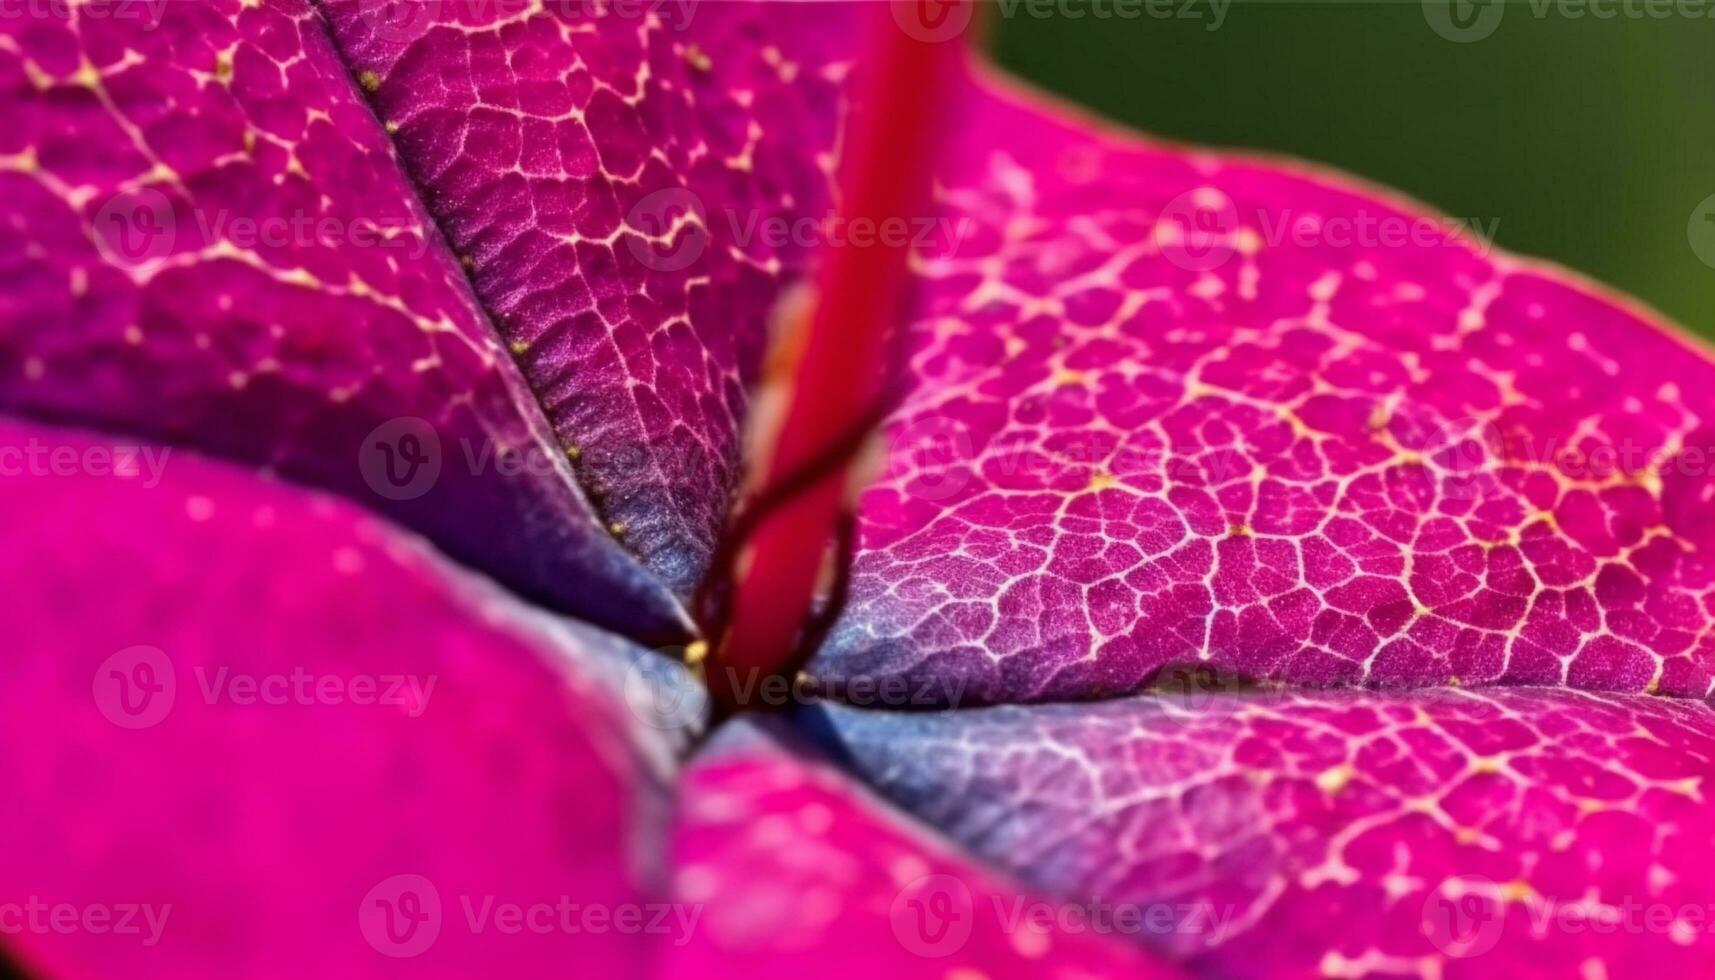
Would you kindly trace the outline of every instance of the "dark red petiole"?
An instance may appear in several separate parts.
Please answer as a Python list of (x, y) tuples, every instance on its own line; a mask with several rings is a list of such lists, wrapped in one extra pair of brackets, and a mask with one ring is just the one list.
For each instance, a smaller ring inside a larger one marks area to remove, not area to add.
[[(792, 371), (785, 413), (751, 502), (752, 518), (716, 573), (731, 585), (715, 624), (716, 646), (703, 671), (719, 709), (731, 712), (768, 677), (795, 674), (807, 652), (801, 634), (812, 612), (817, 584), (828, 550), (849, 518), (846, 483), (849, 460), (870, 422), (885, 383), (887, 339), (901, 312), (909, 278), (907, 245), (881, 234), (862, 246), (850, 243), (854, 235), (837, 245), (823, 247), (801, 355)], [(947, 93), (965, 46), (955, 41), (922, 40), (929, 32), (908, 27), (969, 20), (971, 0), (894, 0), (873, 4), (871, 44), (863, 70), (871, 80), (856, 116), (843, 169), (839, 227), (854, 228), (856, 219), (907, 227), (930, 206), (931, 168), (940, 135), (949, 123)]]

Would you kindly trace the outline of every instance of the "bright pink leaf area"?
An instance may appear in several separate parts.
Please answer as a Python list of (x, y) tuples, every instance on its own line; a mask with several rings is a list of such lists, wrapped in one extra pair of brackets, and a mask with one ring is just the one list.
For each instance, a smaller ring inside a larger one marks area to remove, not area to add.
[(785, 746), (774, 731), (739, 722), (722, 731), (684, 775), (675, 848), (675, 898), (704, 908), (702, 926), (691, 943), (670, 952), (662, 975), (683, 980), (889, 977), (901, 980), (1027, 976), (1067, 980), (1095, 977), (1168, 978), (1180, 975), (1112, 934), (1100, 935), (1073, 919), (1069, 930), (1039, 916), (1062, 908), (1029, 895), (939, 843), (932, 831), (903, 819), (828, 763)]
[[(541, 976), (570, 961), (604, 977), (638, 970), (652, 938), (633, 933), (509, 932), (467, 911), (496, 905), (644, 903), (663, 876), (658, 864), (674, 742), (637, 724), (601, 679), (643, 652), (585, 627), (552, 623), (436, 557), (425, 544), (337, 502), (180, 454), (168, 456), (163, 477), (142, 463), (133, 476), (0, 479), (0, 508), (8, 526), (0, 589), (8, 607), (6, 654), (0, 661), (0, 837), (7, 841), (0, 890), (9, 907), (33, 900), (77, 910), (79, 928), (7, 920), (6, 951), (52, 977)], [(89, 461), (111, 445), (52, 429), (8, 424), (0, 432), (0, 459), (36, 446)], [(161, 929), (120, 934), (81, 926), (86, 909), (146, 905), (164, 916)]]
[(1707, 857), (1715, 821), (1707, 796), (1715, 773), (1715, 720), (1705, 704), (1522, 687), (1484, 692), (1430, 691), (1403, 698), (1364, 693), (1260, 693), (1245, 697), (1121, 700), (1086, 705), (1022, 706), (910, 715), (830, 709), (831, 723), (857, 768), (902, 805), (988, 859), (1055, 895), (1176, 909), (1171, 927), (1138, 938), (1172, 950), (1209, 975), (1255, 977), (1362, 976), (1704, 976), (1715, 970), (1715, 871)]
[(1707, 697), (1712, 685), (1711, 424), (1715, 419), (1715, 370), (1706, 351), (1564, 273), (1484, 251), (1423, 212), (1331, 175), (1172, 148), (1083, 128), (982, 78), (963, 95), (959, 149), (940, 168), (943, 214), (963, 229), (958, 254), (926, 260), (921, 300), (909, 327), (912, 390), (889, 424), (890, 468), (862, 502), (862, 546), (846, 618), (813, 668), (826, 680), (904, 673), (988, 701), (1079, 699), (1133, 690), (1165, 664), (1200, 662), (1289, 683), (1403, 685), (1498, 682)]

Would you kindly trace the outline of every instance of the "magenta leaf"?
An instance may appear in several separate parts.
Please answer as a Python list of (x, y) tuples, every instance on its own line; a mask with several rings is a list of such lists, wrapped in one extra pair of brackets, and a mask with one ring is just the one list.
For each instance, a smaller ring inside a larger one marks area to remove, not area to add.
[[(9, 606), (7, 655), (0, 659), (0, 770), (6, 786), (0, 890), (8, 903), (38, 902), (37, 927), (8, 917), (7, 953), (47, 976), (207, 977), (332, 975), (541, 975), (568, 961), (604, 976), (638, 972), (653, 938), (636, 933), (508, 932), (486, 914), (561, 900), (615, 907), (653, 902), (666, 877), (658, 862), (678, 739), (651, 714), (633, 714), (612, 683), (644, 650), (586, 627), (549, 619), (441, 559), (423, 542), (339, 502), (174, 451), (8, 423), (0, 431), (0, 459), (35, 448), (97, 472), (118, 457), (120, 475), (0, 480), (0, 506), (9, 526), (0, 586)], [(682, 720), (694, 717), (700, 696), (659, 657), (650, 666), (660, 688), (678, 691)], [(60, 906), (134, 922), (130, 931), (53, 926)]]
[(902, 818), (828, 762), (784, 743), (787, 734), (742, 721), (723, 729), (685, 772), (675, 844), (675, 897), (681, 904), (703, 909), (704, 920), (691, 941), (668, 952), (663, 977), (754, 980), (811, 976), (920, 978), (1033, 976), (1066, 980), (1091, 977), (1169, 978), (1180, 975), (1089, 920), (1070, 917), (1062, 906), (1025, 893), (937, 840), (933, 831)]
[(325, 4), (346, 57), (372, 84), (374, 109), (396, 132), (401, 154), (436, 218), (473, 270), (474, 281), (563, 441), (578, 452), (577, 468), (603, 514), (657, 573), (686, 594), (704, 573), (739, 475), (739, 431), (760, 369), (768, 319), (783, 286), (801, 273), (825, 216), (855, 19), (850, 4), (785, 5), (724, 2), (652, 9), (498, 0), (331, 0)]
[(686, 628), (673, 601), (596, 522), (551, 431), (443, 241), (428, 220), (314, 11), (302, 0), (275, 0), (248, 8), (234, 0), (176, 0), (72, 17), (64, 6), (0, 22), (0, 254), (0, 407), (196, 446), (344, 493), (427, 532), (444, 548), (530, 594), (590, 618), (658, 637)]
[(1175, 952), (1199, 972), (1217, 976), (1413, 975), (1448, 977), (1705, 975), (1715, 966), (1708, 917), (1713, 873), (1705, 856), (1715, 823), (1706, 795), (1715, 763), (1715, 721), (1702, 703), (1540, 688), (1425, 691), (1408, 698), (1361, 692), (1283, 693), (1184, 699), (1145, 698), (1078, 705), (1008, 706), (930, 715), (822, 709), (836, 741), (859, 771), (916, 815), (1023, 880), (1062, 898), (1175, 909), (1175, 917), (1147, 940)]
[[(528, 3), (523, 0), (182, 0), (111, 7), (92, 1), (0, 18), (0, 506), (8, 649), (0, 658), (1, 927), (16, 900), (141, 913), (134, 931), (8, 929), (3, 955), (44, 976), (554, 975), (711, 977), (1310, 976), (1698, 976), (1715, 969), (1708, 780), (1715, 757), (1714, 373), (1708, 352), (1568, 273), (1495, 253), (1484, 238), (1340, 176), (1110, 134), (983, 76), (939, 92), (958, 117), (905, 326), (903, 390), (887, 424), (887, 472), (863, 497), (852, 583), (837, 627), (790, 696), (833, 696), (785, 721), (732, 720), (699, 746), (707, 700), (666, 644), (696, 636), (683, 601), (706, 574), (746, 466), (739, 450), (778, 301), (825, 249), (854, 61), (854, 5)], [(565, 905), (638, 916), (639, 929), (569, 927)], [(908, 20), (954, 7), (896, 5), (908, 32), (963, 28)]]
[(911, 388), (890, 421), (888, 474), (862, 499), (862, 543), (845, 618), (812, 668), (828, 683), (895, 675), (962, 687), (971, 701), (1087, 699), (1137, 690), (1166, 666), (1201, 664), (1240, 676), (1312, 685), (1534, 684), (1706, 698), (1712, 685), (1710, 528), (1715, 526), (1708, 461), (1715, 375), (1705, 349), (1566, 273), (1497, 254), (1424, 212), (1342, 178), (1297, 167), (1189, 152), (1094, 130), (979, 78), (962, 103), (961, 148), (941, 167), (944, 217), (963, 228), (958, 255), (928, 259), (909, 333)]

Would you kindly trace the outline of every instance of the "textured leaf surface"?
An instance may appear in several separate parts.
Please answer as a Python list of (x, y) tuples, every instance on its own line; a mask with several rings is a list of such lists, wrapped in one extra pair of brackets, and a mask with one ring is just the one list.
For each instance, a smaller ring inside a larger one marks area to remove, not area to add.
[(1711, 689), (1711, 448), (1715, 374), (1707, 354), (1563, 273), (1488, 254), (1419, 211), (1338, 179), (1289, 167), (1190, 153), (1058, 122), (1059, 115), (980, 82), (964, 100), (961, 148), (940, 168), (945, 210), (966, 224), (959, 255), (926, 261), (922, 300), (909, 327), (912, 389), (891, 421), (889, 473), (862, 501), (862, 546), (846, 617), (813, 668), (826, 680), (891, 674), (966, 679), (970, 696), (991, 701), (1084, 698), (1134, 690), (1165, 664), (1205, 662), (1248, 676), (1309, 684), (1523, 683), (1705, 697)]
[[(636, 973), (650, 936), (502, 930), (498, 919), (470, 917), (494, 905), (644, 903), (656, 883), (674, 744), (631, 717), (604, 679), (644, 652), (588, 628), (551, 622), (442, 562), (424, 544), (340, 503), (175, 452), (156, 486), (143, 466), (133, 478), (35, 476), (0, 480), (8, 560), (0, 566), (0, 589), (11, 611), (0, 673), (0, 834), (7, 842), (0, 891), (7, 903), (166, 910), (153, 944), (140, 916), (136, 933), (7, 925), (7, 951), (51, 976), (211, 977), (540, 975), (574, 960), (601, 976)], [(86, 460), (109, 445), (54, 430), (8, 424), (0, 431), (0, 461), (34, 444)]]
[(326, 5), (348, 61), (373, 84), (375, 109), (396, 131), (401, 153), (509, 342), (602, 512), (660, 575), (687, 592), (703, 573), (738, 475), (739, 430), (761, 359), (768, 318), (783, 284), (801, 271), (816, 232), (781, 224), (826, 216), (855, 19), (850, 4), (718, 3), (679, 5), (528, 4), (517, 0), (414, 3), (404, 0), (334, 0)]
[(1352, 692), (1178, 700), (1148, 699), (906, 715), (826, 709), (837, 742), (885, 794), (990, 860), (1054, 894), (1126, 903), (1170, 903), (1183, 914), (1153, 941), (1218, 976), (1694, 976), (1715, 970), (1715, 879), (1706, 857), (1715, 826), (1707, 795), (1715, 768), (1715, 715), (1705, 703), (1536, 688), (1423, 692), (1409, 700)]
[(686, 771), (676, 833), (676, 899), (704, 908), (703, 924), (691, 943), (670, 952), (662, 974), (677, 978), (874, 977), (923, 978), (1032, 976), (1065, 980), (1094, 977), (1168, 978), (1179, 974), (1136, 949), (1074, 923), (1065, 929), (1020, 911), (1050, 907), (940, 844), (931, 831), (902, 818), (828, 762), (786, 746), (775, 730), (740, 721), (722, 730)]
[[(367, 110), (317, 15), (301, 0), (176, 0), (159, 4), (107, 4), (80, 16), (75, 5), (5, 19), (0, 30), (0, 289), (0, 405), (201, 447), (349, 494), (428, 533), (447, 550), (529, 592), (594, 619), (653, 634), (682, 628), (672, 601), (596, 523), (549, 428), (441, 238), (429, 225), (381, 127)], [(432, 459), (423, 469), (396, 464), (397, 485), (386, 482), (383, 442), (408, 436)]]

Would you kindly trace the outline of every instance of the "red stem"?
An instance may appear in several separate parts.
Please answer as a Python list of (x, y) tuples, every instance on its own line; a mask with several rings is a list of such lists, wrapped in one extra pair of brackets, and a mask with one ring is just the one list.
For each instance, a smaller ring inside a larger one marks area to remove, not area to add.
[[(789, 403), (763, 486), (772, 487), (811, 464), (859, 427), (883, 389), (888, 334), (900, 315), (909, 280), (908, 247), (889, 236), (876, 235), (873, 242), (854, 246), (849, 239), (822, 249), (809, 335), (793, 378)], [(872, 72), (870, 87), (854, 119), (838, 228), (852, 230), (854, 218), (875, 221), (875, 227), (911, 227), (909, 219), (926, 214), (931, 198), (931, 165), (945, 123), (946, 92), (965, 47), (956, 41), (919, 41), (902, 30), (887, 3), (876, 3), (867, 71)], [(735, 558), (728, 626), (706, 671), (710, 692), (723, 709), (732, 710), (767, 676), (796, 672), (800, 630), (809, 618), (824, 557), (846, 507), (844, 465), (763, 516)]]

